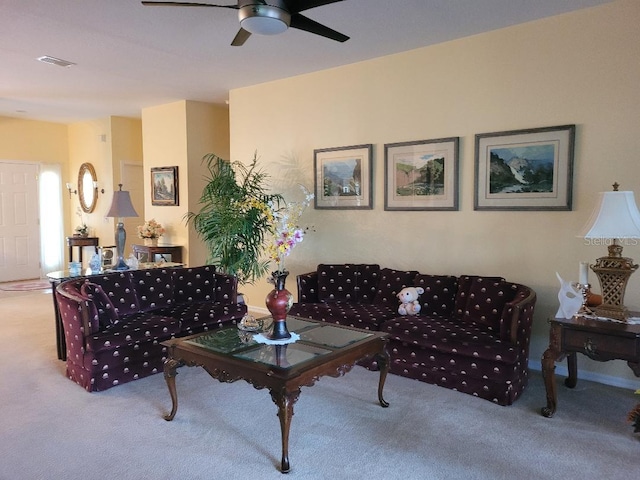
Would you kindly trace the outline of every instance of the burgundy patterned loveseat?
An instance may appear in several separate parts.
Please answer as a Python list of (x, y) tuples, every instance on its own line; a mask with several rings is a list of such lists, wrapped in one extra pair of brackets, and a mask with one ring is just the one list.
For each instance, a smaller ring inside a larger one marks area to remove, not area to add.
[[(332, 265), (320, 264), (315, 271), (297, 276), (298, 300), (289, 311), (292, 315), (361, 328), (383, 331), (389, 333), (390, 372), (396, 374), (453, 389), (504, 405), (511, 405), (527, 386), (529, 345), (536, 294), (532, 289), (520, 284), (508, 282), (499, 277), (431, 275), (412, 271), (400, 271), (381, 267), (375, 264), (350, 264)], [(421, 312), (416, 316), (401, 316), (398, 312), (399, 301), (395, 295), (406, 286), (421, 286), (425, 292), (420, 296)]]
[(62, 319), (67, 348), (66, 375), (88, 391), (100, 391), (162, 371), (168, 349), (159, 343), (175, 337), (193, 334), (239, 321), (247, 311), (246, 305), (237, 303), (237, 281), (235, 277), (215, 272), (214, 265), (190, 268), (159, 268), (116, 272), (68, 280), (57, 286), (56, 296)]

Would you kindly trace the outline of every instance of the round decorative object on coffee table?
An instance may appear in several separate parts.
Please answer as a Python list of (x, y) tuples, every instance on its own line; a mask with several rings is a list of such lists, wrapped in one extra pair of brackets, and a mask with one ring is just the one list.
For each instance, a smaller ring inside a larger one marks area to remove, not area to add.
[(293, 296), (285, 287), (285, 283), (289, 272), (285, 271), (275, 271), (271, 273), (275, 288), (267, 295), (265, 300), (266, 306), (270, 313), (273, 319), (273, 328), (272, 333), (267, 337), (273, 340), (288, 339), (291, 335), (287, 328), (286, 321), (287, 315), (293, 304)]

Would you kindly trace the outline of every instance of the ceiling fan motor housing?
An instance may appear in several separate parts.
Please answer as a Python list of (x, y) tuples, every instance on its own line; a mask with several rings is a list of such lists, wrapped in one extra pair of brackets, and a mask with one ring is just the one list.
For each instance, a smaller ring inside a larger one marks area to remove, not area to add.
[(267, 35), (274, 35), (282, 33), (288, 29), (291, 20), (291, 16), (281, 1), (277, 1), (271, 0), (270, 5), (265, 2), (260, 3), (255, 1), (250, 1), (246, 2), (241, 2), (238, 11), (238, 17), (242, 28), (254, 34)]

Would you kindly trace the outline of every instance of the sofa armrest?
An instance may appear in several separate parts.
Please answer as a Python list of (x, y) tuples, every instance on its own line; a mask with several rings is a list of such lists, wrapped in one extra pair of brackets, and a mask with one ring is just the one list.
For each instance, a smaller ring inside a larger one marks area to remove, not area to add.
[(516, 291), (514, 298), (504, 306), (500, 324), (500, 338), (514, 345), (518, 345), (521, 350), (528, 351), (532, 327), (534, 309), (537, 297), (535, 291), (528, 287), (518, 284), (512, 284)]
[(318, 292), (318, 275), (316, 270), (308, 273), (301, 274), (297, 276), (297, 298), (299, 303), (319, 303)]
[(221, 304), (237, 304), (238, 296), (238, 292), (237, 288), (238, 284), (237, 277), (217, 271), (214, 275), (216, 280), (215, 285), (215, 301)]
[(87, 337), (99, 329), (97, 327), (98, 322), (97, 311), (91, 300), (80, 293), (80, 287), (84, 280), (71, 280), (58, 285), (55, 290), (56, 300), (61, 317), (66, 342), (67, 358), (78, 364), (82, 363), (87, 344)]

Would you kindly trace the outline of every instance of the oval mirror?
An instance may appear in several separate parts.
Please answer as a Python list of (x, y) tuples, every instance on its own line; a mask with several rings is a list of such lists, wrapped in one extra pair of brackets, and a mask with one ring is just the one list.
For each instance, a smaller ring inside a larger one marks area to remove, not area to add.
[(78, 180), (78, 194), (81, 208), (86, 213), (91, 213), (95, 209), (98, 193), (96, 172), (91, 163), (83, 163), (79, 169)]

